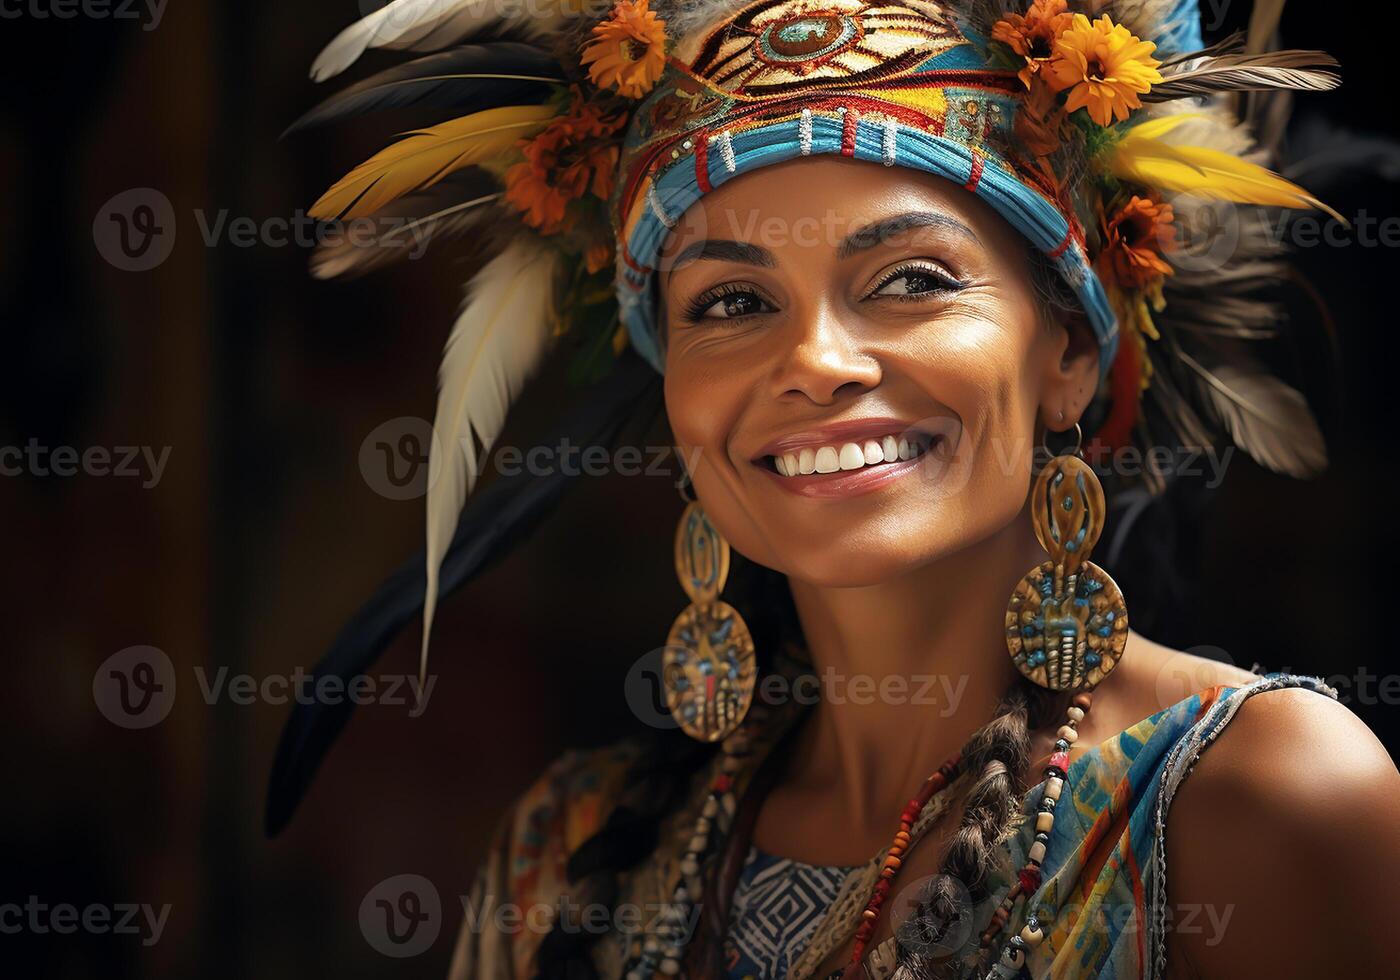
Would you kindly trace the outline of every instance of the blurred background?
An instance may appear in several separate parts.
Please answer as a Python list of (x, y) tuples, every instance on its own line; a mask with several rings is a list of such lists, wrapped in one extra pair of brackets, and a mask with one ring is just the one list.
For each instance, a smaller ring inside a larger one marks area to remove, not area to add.
[[(348, 284), (312, 281), (291, 224), (333, 179), (381, 146), (394, 127), (366, 124), (277, 138), (291, 120), (324, 95), (306, 76), (318, 48), (363, 11), (347, 0), (153, 3), (23, 0), (0, 11), (4, 97), (0, 118), (0, 315), (6, 351), (0, 410), (5, 695), (0, 720), (0, 902), (115, 910), (108, 927), (0, 930), (0, 975), (35, 977), (443, 977), (471, 875), (499, 813), (564, 746), (604, 744), (637, 725), (620, 693), (627, 668), (659, 644), (682, 601), (671, 570), (671, 536), (680, 505), (669, 477), (585, 477), (529, 542), (440, 609), (434, 643), (436, 684), (425, 712), (379, 703), (358, 710), (289, 828), (273, 841), (261, 831), (268, 772), (289, 705), (244, 690), (311, 666), (374, 585), (421, 547), (422, 497), (401, 491), (377, 451), (432, 416), (437, 359), (470, 268), (449, 249)], [(1284, 366), (1302, 380), (1328, 435), (1334, 465), (1320, 480), (1289, 482), (1234, 457), (1222, 488), (1175, 495), (1142, 520), (1114, 572), (1133, 606), (1134, 624), (1158, 641), (1253, 665), (1340, 677), (1344, 696), (1395, 753), (1400, 685), (1378, 629), (1391, 599), (1397, 473), (1391, 344), (1400, 205), (1395, 183), (1374, 175), (1315, 190), (1355, 223), (1353, 232), (1297, 250), (1306, 279), (1330, 301), (1336, 332), (1308, 334)], [(1365, 29), (1335, 4), (1295, 0), (1282, 21), (1285, 45), (1324, 48), (1341, 58), (1346, 85), (1335, 95), (1298, 99), (1312, 147), (1328, 148), (1331, 125), (1368, 137), (1395, 136), (1396, 114), (1373, 98), (1391, 58), (1389, 31)], [(412, 958), (382, 956), (360, 928), (360, 906), (380, 882), (404, 873), (425, 876), (441, 896), (440, 934)], [(133, 728), (113, 712), (109, 676), (135, 658), (159, 668), (155, 681), (174, 686), (159, 723)], [(527, 399), (501, 441), (526, 446), (558, 405), (556, 397)], [(420, 636), (415, 624), (388, 650), (375, 674), (412, 674)], [(1245, 22), (1249, 5), (1221, 0), (1206, 12), (1211, 38)], [(632, 435), (647, 445), (666, 445), (663, 422)], [(1166, 679), (1163, 691), (1186, 696), (1190, 679)], [(139, 256), (114, 240), (154, 239)], [(565, 389), (556, 365), (537, 384)], [(114, 928), (128, 906), (139, 932)], [(388, 61), (368, 56), (359, 77)]]

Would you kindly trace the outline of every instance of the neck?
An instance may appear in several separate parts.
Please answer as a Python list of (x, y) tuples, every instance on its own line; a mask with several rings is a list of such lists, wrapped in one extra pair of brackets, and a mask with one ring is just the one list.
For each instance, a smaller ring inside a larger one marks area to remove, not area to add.
[(1044, 557), (1026, 518), (1013, 520), (1004, 530), (964, 550), (877, 585), (854, 588), (827, 588), (793, 580), (789, 581), (815, 672), (821, 683), (821, 696), (794, 752), (789, 777), (842, 797), (853, 820), (867, 813), (881, 828), (937, 767), (993, 716), (1000, 698), (1019, 676), (1006, 651), (1004, 632), (1005, 605), (1017, 580)]

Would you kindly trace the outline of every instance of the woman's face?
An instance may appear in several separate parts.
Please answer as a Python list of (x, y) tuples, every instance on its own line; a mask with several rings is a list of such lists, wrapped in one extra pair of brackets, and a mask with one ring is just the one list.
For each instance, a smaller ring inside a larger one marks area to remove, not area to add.
[(1044, 323), (1037, 306), (1026, 243), (1001, 217), (967, 190), (933, 176), (834, 157), (772, 165), (716, 188), (689, 211), (666, 242), (660, 275), (661, 321), (667, 337), (665, 393), (669, 421), (708, 516), (742, 555), (800, 580), (833, 587), (874, 584), (991, 536), (1015, 518), (1026, 499), (1039, 419), (1055, 430), (1071, 427), (1092, 396), (1098, 355), (1083, 331)]

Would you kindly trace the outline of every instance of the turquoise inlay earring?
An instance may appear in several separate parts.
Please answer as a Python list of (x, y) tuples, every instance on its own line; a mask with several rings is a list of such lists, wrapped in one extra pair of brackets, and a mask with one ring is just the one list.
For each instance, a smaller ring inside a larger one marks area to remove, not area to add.
[(1037, 685), (1059, 691), (1090, 691), (1117, 665), (1127, 641), (1128, 615), (1121, 591), (1107, 573), (1088, 559), (1103, 529), (1106, 507), (1102, 486), (1094, 470), (1078, 455), (1083, 432), (1076, 422), (1076, 445), (1066, 453), (1053, 457), (1037, 477), (1031, 493), (1032, 522), (1038, 539), (1051, 558), (1030, 571), (1014, 589), (1005, 616), (1008, 649), (1017, 668)]
[(690, 498), (678, 524), (674, 545), (675, 569), (681, 585), (691, 601), (671, 626), (662, 660), (662, 688), (668, 708), (683, 731), (699, 741), (718, 742), (736, 729), (751, 705), (756, 681), (756, 659), (751, 633), (738, 611), (718, 597), (727, 579), (730, 561), (729, 544), (712, 525), (698, 501)]

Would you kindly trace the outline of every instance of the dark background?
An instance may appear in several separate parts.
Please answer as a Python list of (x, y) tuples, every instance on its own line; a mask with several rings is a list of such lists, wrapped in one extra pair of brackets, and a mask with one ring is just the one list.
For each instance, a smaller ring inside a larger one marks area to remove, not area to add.
[[(5, 340), (0, 446), (171, 447), (163, 477), (5, 475), (2, 479), (5, 698), (0, 723), (0, 900), (172, 906), (159, 943), (106, 934), (0, 934), (0, 975), (46, 977), (442, 977), (466, 888), (496, 815), (563, 746), (601, 744), (634, 726), (619, 691), (628, 665), (658, 644), (682, 602), (670, 569), (670, 535), (681, 505), (666, 479), (586, 478), (528, 544), (440, 610), (435, 638), (437, 686), (422, 718), (385, 704), (359, 710), (287, 833), (270, 842), (260, 832), (267, 776), (286, 706), (203, 700), (195, 668), (264, 678), (314, 663), (344, 618), (422, 541), (421, 499), (388, 500), (359, 453), (370, 432), (391, 419), (432, 416), (436, 363), (469, 269), (450, 250), (347, 284), (310, 280), (304, 247), (202, 241), (199, 220), (290, 218), (393, 131), (371, 123), (277, 140), (288, 122), (324, 94), (305, 75), (319, 47), (359, 13), (354, 3), (176, 0), (153, 30), (150, 17), (38, 16), (32, 6), (7, 6), (0, 27), (5, 99), (0, 115), (0, 314)], [(1181, 546), (1173, 558), (1142, 548), (1115, 570), (1143, 631), (1178, 648), (1212, 645), (1239, 664), (1355, 678), (1392, 670), (1386, 617), (1394, 587), (1394, 249), (1353, 243), (1300, 249), (1297, 259), (1335, 313), (1334, 350), (1314, 336), (1292, 359), (1327, 429), (1334, 465), (1322, 479), (1293, 483), (1238, 459), (1202, 509), (1170, 500), (1155, 528)], [(1348, 84), (1335, 95), (1300, 99), (1301, 109), (1366, 135), (1395, 129), (1394, 109), (1369, 97), (1390, 90), (1393, 33), (1346, 6), (1296, 0), (1284, 20), (1284, 43), (1325, 48), (1341, 58)], [(394, 960), (371, 950), (357, 924), (360, 901), (378, 881), (410, 871), (428, 877), (443, 896), (446, 923), (429, 951)], [(95, 705), (93, 678), (107, 657), (134, 645), (158, 646), (174, 664), (179, 692), (167, 719), (142, 731), (113, 725)], [(93, 227), (107, 200), (131, 188), (155, 188), (172, 203), (175, 233), (168, 258), (149, 272), (121, 271), (96, 248)], [(1343, 214), (1400, 221), (1396, 186), (1377, 177), (1351, 179), (1323, 194)], [(1352, 707), (1396, 749), (1395, 705), (1353, 696)], [(385, 673), (413, 672), (420, 632), (410, 626), (379, 665)], [(514, 416), (504, 441), (523, 445), (548, 417), (538, 397)], [(1248, 16), (1242, 4), (1226, 7), (1226, 24)], [(556, 370), (538, 388), (563, 386)]]

